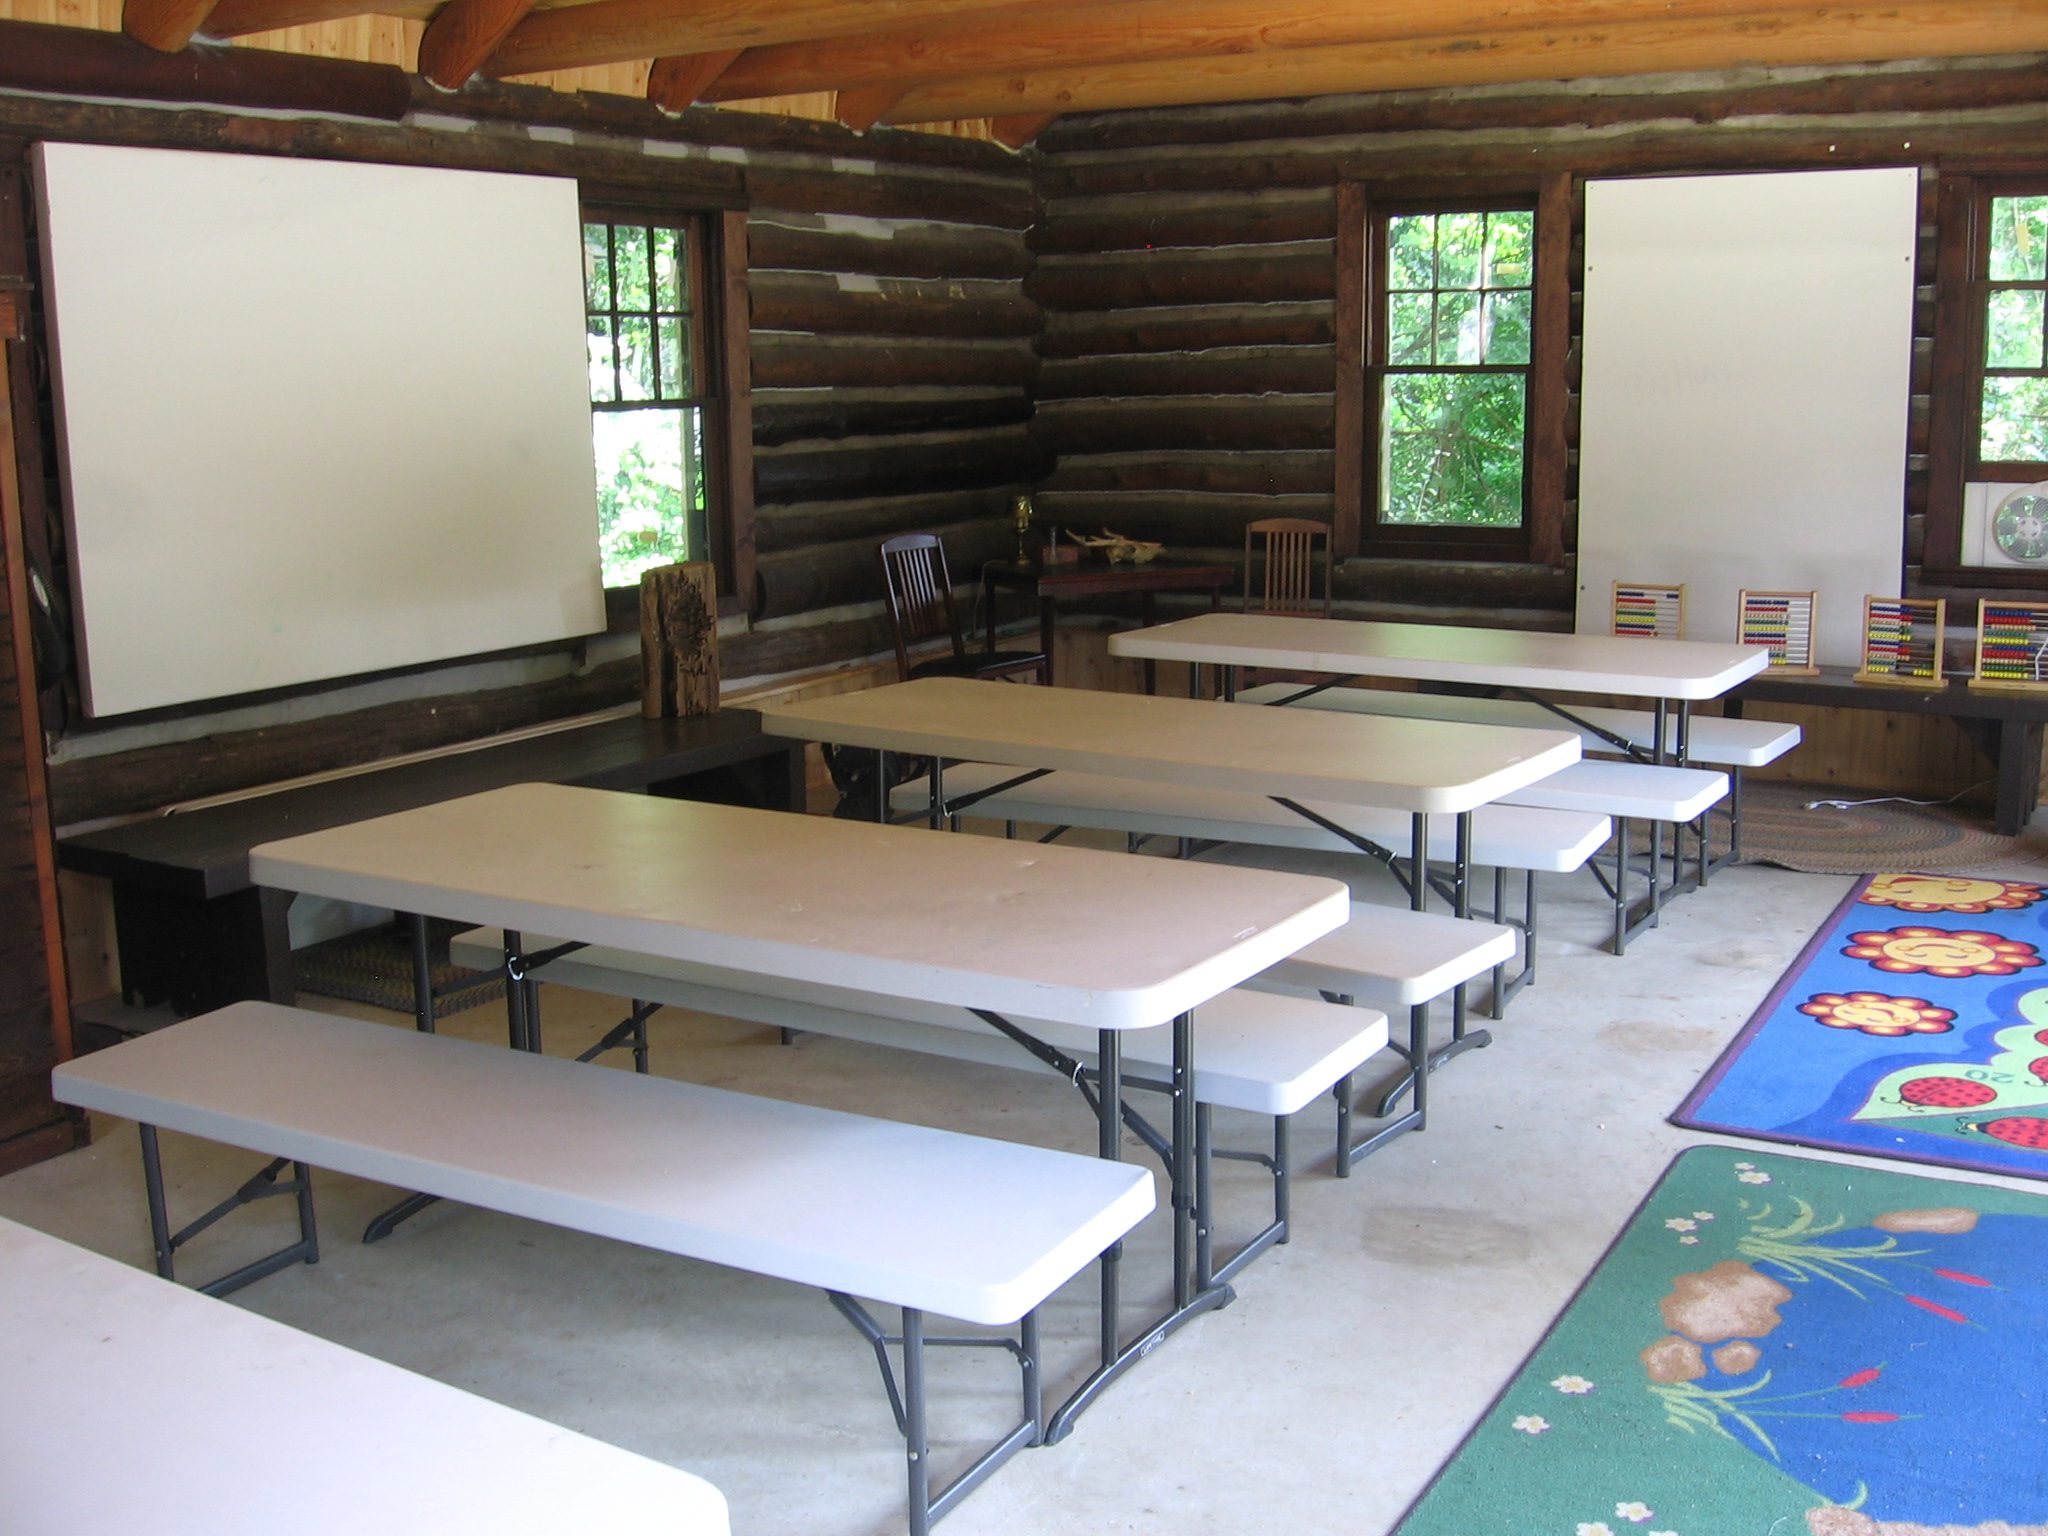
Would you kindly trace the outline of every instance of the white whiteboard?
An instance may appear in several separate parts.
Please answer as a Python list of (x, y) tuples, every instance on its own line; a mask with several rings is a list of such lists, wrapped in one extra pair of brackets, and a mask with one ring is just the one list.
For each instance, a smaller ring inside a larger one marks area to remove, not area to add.
[(105, 716), (573, 637), (603, 629), (576, 189), (568, 180), (267, 157), (45, 143), (35, 162), (81, 677), (88, 712)]
[(1817, 590), (1815, 661), (1836, 666), (1860, 662), (1863, 596), (1900, 593), (1918, 174), (1910, 168), (1589, 182), (1586, 189), (1586, 258), (1581, 426), (1578, 629), (1605, 633), (1613, 581), (1685, 582), (1687, 638), (1733, 640), (1740, 589)]

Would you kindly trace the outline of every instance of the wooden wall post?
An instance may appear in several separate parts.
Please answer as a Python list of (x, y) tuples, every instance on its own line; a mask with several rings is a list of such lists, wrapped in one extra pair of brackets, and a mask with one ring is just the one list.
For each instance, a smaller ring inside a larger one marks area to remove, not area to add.
[(720, 678), (717, 648), (717, 600), (715, 567), (709, 562), (691, 562), (652, 569), (642, 574), (640, 620), (642, 668), (642, 714), (646, 719), (714, 713), (719, 705)]
[(0, 792), (14, 808), (0, 851), (0, 922), (17, 946), (17, 960), (0, 979), (0, 1174), (82, 1144), (88, 1129), (85, 1118), (58, 1105), (50, 1097), (48, 1068), (73, 1054), (68, 978), (65, 968), (54, 847), (29, 611), (33, 601), (26, 574), (13, 404), (8, 363), (21, 349), (8, 334), (0, 333)]

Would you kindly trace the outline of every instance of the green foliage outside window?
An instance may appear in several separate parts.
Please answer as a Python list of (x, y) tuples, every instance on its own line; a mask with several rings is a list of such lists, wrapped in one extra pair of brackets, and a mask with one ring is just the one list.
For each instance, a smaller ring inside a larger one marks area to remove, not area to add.
[(1387, 220), (1385, 354), (1381, 396), (1381, 521), (1389, 524), (1513, 528), (1522, 524), (1528, 386), (1533, 304), (1534, 213), (1518, 211), (1398, 215)]
[(692, 531), (703, 526), (706, 509), (702, 472), (702, 411), (659, 409), (593, 413), (593, 426), (596, 455), (600, 546), (605, 586), (633, 584), (645, 569), (695, 558)]
[(708, 502), (705, 474), (703, 409), (697, 404), (689, 243), (685, 230), (658, 226), (588, 223), (584, 225), (587, 327), (601, 555), (606, 586), (631, 585), (644, 569), (703, 556)]
[(2010, 463), (2048, 462), (2048, 350), (2044, 350), (2044, 314), (2048, 314), (2048, 195), (1992, 197), (1979, 458), (1985, 462)]

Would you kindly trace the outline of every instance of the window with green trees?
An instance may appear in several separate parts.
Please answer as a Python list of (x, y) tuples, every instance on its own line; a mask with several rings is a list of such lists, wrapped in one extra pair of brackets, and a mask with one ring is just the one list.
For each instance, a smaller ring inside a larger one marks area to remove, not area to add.
[(701, 304), (704, 270), (699, 228), (688, 223), (594, 221), (583, 224), (588, 350), (603, 575), (606, 586), (632, 585), (646, 568), (709, 556), (710, 483), (706, 446), (706, 409), (715, 402)]
[(1369, 360), (1378, 467), (1376, 513), (1382, 533), (1404, 529), (1520, 531), (1524, 521), (1533, 302), (1535, 211), (1520, 209), (1387, 210), (1374, 220), (1377, 323), (1370, 328)]
[(2044, 351), (2044, 310), (2048, 310), (2048, 191), (2023, 195), (1990, 195), (1984, 213), (1984, 260), (1979, 269), (1984, 276), (1983, 347), (1976, 455), (1978, 465), (2038, 466), (2048, 462), (2048, 351)]

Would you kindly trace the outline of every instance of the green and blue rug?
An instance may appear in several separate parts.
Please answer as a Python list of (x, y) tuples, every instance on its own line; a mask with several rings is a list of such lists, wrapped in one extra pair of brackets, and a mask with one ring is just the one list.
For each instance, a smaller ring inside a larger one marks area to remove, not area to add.
[(1879, 875), (1860, 882), (1814, 937), (1714, 1067), (1671, 1118), (1685, 1127), (1813, 1147), (2048, 1179), (2048, 890), (2036, 883), (1925, 873)]
[(1397, 1536), (1678, 1536), (2043, 1536), (2048, 1521), (2048, 1202), (2035, 1194), (1739, 1149), (1700, 1146), (1677, 1158), (1541, 1344), (1399, 1527)]

